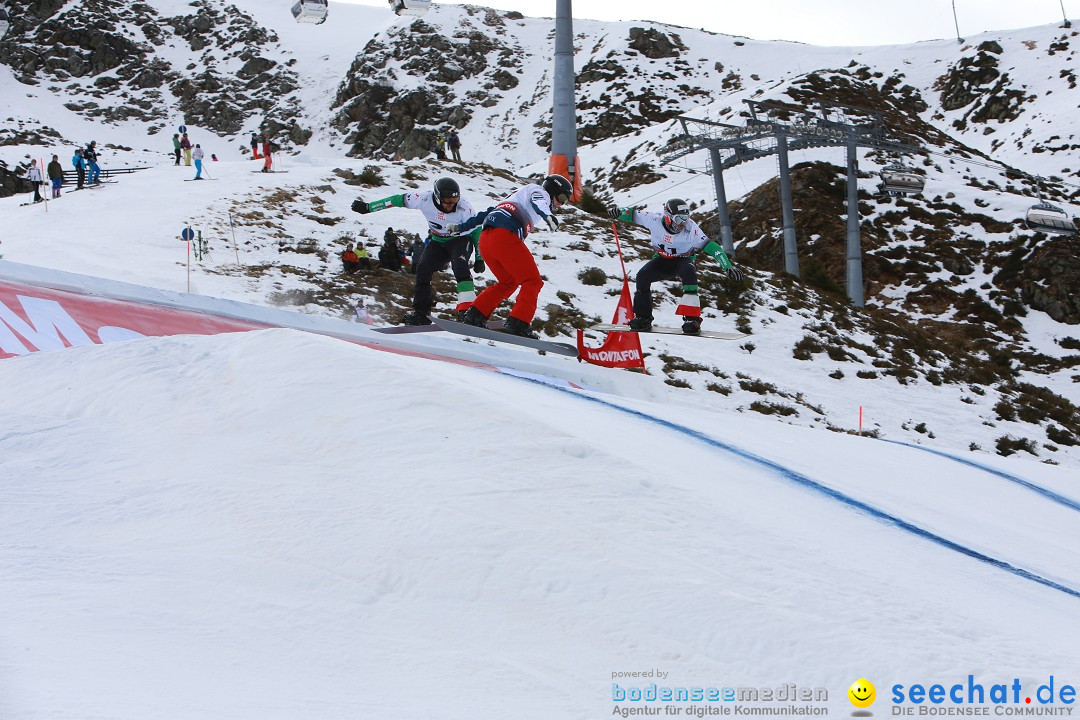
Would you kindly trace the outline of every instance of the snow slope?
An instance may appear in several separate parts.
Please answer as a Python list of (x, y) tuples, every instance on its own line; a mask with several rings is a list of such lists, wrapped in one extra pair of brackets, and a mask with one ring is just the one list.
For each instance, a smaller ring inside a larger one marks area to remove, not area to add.
[[(1064, 683), (1080, 678), (1075, 617), (1080, 587), (1075, 482), (1062, 467), (990, 460), (981, 469), (916, 449), (678, 405), (676, 390), (657, 402), (636, 397), (634, 376), (625, 376), (625, 394), (575, 392), (470, 368), (380, 352), (287, 329), (232, 335), (154, 339), (26, 356), (0, 364), (0, 385), (6, 388), (0, 435), (0, 584), (6, 620), (0, 629), (0, 716), (15, 718), (423, 718), (597, 718), (612, 715), (612, 672), (654, 668), (670, 673), (670, 685), (824, 686), (831, 715), (846, 713), (845, 687), (861, 676), (885, 684), (935, 678), (996, 682), (1014, 676), (1031, 688), (1052, 673)], [(1071, 507), (989, 472), (1004, 467), (1030, 483), (1068, 494)], [(1061, 585), (1057, 590), (956, 551), (975, 551)], [(958, 546), (946, 547), (911, 530), (934, 534)]]

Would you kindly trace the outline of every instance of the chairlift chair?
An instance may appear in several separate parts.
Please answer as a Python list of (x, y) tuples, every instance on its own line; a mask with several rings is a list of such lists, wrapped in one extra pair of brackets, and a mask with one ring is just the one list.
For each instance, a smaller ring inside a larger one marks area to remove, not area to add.
[(328, 0), (298, 0), (292, 7), (291, 12), (296, 21), (302, 23), (317, 24), (321, 24), (326, 21), (328, 13)]
[(1030, 208), (1027, 212), (1025, 220), (1026, 225), (1030, 230), (1054, 234), (1067, 235), (1075, 235), (1079, 233), (1073, 220), (1066, 211), (1045, 201), (1041, 201)]
[(389, 0), (389, 4), (396, 15), (420, 16), (426, 13), (431, 7), (431, 0)]
[(925, 186), (925, 177), (919, 174), (912, 169), (903, 165), (890, 165), (883, 168), (880, 172), (882, 188), (885, 192), (904, 195), (921, 193)]

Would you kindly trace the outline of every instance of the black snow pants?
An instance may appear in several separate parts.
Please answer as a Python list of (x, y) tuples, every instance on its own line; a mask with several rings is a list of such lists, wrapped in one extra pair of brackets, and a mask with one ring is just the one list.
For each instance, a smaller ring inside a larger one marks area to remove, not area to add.
[(692, 257), (678, 257), (674, 258), (656, 257), (645, 264), (638, 272), (636, 278), (636, 287), (633, 300), (633, 308), (634, 316), (638, 318), (652, 318), (652, 307), (651, 284), (658, 281), (680, 279), (684, 285), (697, 285), (696, 269)]
[(431, 281), (435, 272), (443, 269), (449, 264), (458, 283), (472, 280), (469, 258), (472, 250), (472, 239), (468, 236), (464, 236), (445, 242), (437, 242), (433, 239), (426, 244), (416, 267), (416, 284), (413, 303), (415, 312), (422, 316), (429, 316), (433, 305), (433, 297)]

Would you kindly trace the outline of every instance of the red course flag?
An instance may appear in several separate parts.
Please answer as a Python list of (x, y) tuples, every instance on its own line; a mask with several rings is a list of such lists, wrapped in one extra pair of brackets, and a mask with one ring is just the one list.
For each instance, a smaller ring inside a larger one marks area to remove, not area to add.
[[(626, 368), (645, 368), (638, 332), (609, 332), (603, 344), (600, 348), (590, 348), (584, 344), (583, 330), (578, 330), (577, 339), (579, 358), (593, 364), (609, 367)], [(632, 302), (628, 279), (624, 277), (624, 286), (612, 322), (616, 324), (627, 324), (633, 317)]]

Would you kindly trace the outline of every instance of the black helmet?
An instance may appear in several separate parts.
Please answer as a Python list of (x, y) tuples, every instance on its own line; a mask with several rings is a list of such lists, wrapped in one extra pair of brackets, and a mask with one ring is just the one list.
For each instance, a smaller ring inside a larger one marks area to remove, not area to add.
[(574, 189), (570, 181), (562, 175), (555, 174), (547, 176), (542, 184), (543, 189), (548, 193), (552, 200), (557, 202), (562, 205), (568, 204), (573, 193)]
[(680, 232), (686, 225), (690, 218), (689, 216), (690, 210), (688, 203), (681, 199), (670, 199), (665, 203), (663, 221), (666, 229), (671, 232)]
[(444, 199), (452, 199), (456, 200), (460, 198), (460, 191), (458, 183), (454, 179), (444, 177), (435, 182), (433, 190), (433, 198), (437, 207), (441, 210)]

